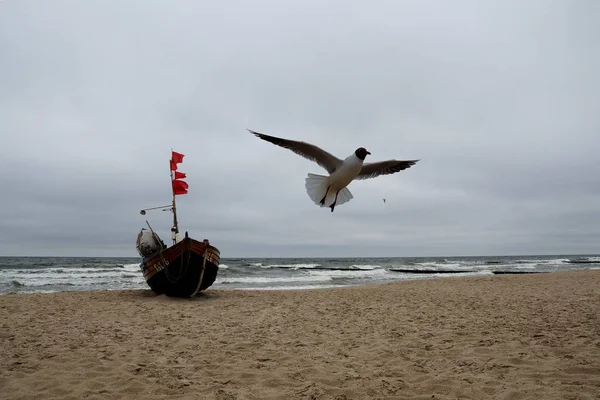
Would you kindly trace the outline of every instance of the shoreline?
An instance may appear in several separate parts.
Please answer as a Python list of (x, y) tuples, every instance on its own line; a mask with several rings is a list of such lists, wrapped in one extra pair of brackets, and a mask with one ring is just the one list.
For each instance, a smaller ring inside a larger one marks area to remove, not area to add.
[[(211, 291), (279, 291), (319, 290), (330, 289), (334, 289), (350, 287), (377, 286), (400, 282), (428, 280), (488, 277), (503, 275), (524, 275), (547, 274), (566, 272), (572, 272), (600, 270), (600, 268), (585, 268), (578, 269), (551, 271), (506, 271), (482, 273), (486, 271), (449, 271), (451, 272), (439, 271), (433, 272), (427, 271), (421, 274), (414, 272), (414, 277), (402, 279), (403, 278), (391, 279), (374, 279), (368, 282), (340, 284), (315, 284), (291, 286), (240, 287), (238, 286), (227, 287), (217, 282), (206, 290)], [(0, 292), (0, 296), (20, 294), (42, 294), (65, 293), (100, 292), (131, 291), (139, 291), (150, 290), (149, 286), (144, 282), (140, 288), (128, 289), (121, 288), (107, 289), (54, 290), (44, 291), (43, 290), (4, 292)]]
[(165, 398), (249, 399), (304, 398), (335, 399), (383, 398), (446, 399), (454, 398), (589, 399), (600, 397), (600, 269), (536, 274), (454, 277), (450, 279), (423, 279), (333, 288), (282, 290), (209, 289), (195, 299), (180, 299), (157, 295), (146, 289), (7, 294), (0, 297), (0, 347), (4, 356), (0, 361), (0, 399)]
[[(214, 288), (214, 284), (202, 293), (219, 292), (221, 291), (226, 292), (237, 291), (278, 292), (320, 290), (330, 290), (348, 288), (377, 287), (383, 285), (407, 282), (427, 280), (459, 279), (468, 278), (492, 277), (496, 274), (474, 275), (464, 275), (454, 274), (447, 276), (436, 276), (430, 273), (423, 277), (407, 279), (393, 279), (361, 283), (318, 285), (275, 287), (234, 287), (230, 288), (222, 287)], [(145, 287), (136, 289), (102, 289), (80, 290), (50, 291), (14, 292), (8, 292), (0, 293), (0, 296), (13, 295), (25, 295), (44, 294), (49, 295), (63, 293), (80, 293), (125, 292), (150, 292), (149, 296), (161, 296), (152, 292), (148, 285), (144, 283)], [(570, 271), (534, 272), (514, 272), (499, 274), (497, 275), (520, 275), (545, 274), (560, 272), (577, 272), (586, 270), (574, 270)]]
[[(505, 271), (511, 274), (523, 271), (552, 272), (564, 270), (600, 268), (600, 256), (594, 257), (577, 256), (578, 264), (574, 264), (564, 258), (545, 257), (539, 258), (522, 258), (502, 257), (497, 260), (441, 260), (432, 258), (420, 260), (392, 259), (373, 260), (343, 259), (329, 259), (322, 262), (315, 259), (296, 259), (292, 261), (244, 260), (228, 260), (229, 265), (222, 264), (215, 283), (209, 289), (216, 290), (242, 289), (249, 290), (299, 290), (325, 287), (352, 286), (374, 283), (384, 283), (412, 279), (452, 277), (472, 275), (490, 275)], [(104, 290), (113, 289), (143, 289), (148, 287), (142, 276), (139, 264), (119, 259), (109, 258), (103, 261), (98, 259), (82, 259), (72, 260), (58, 259), (40, 260), (10, 259), (0, 264), (0, 294), (11, 292), (21, 293)]]
[[(283, 293), (301, 291), (310, 291), (314, 290), (318, 291), (343, 289), (350, 288), (376, 288), (382, 286), (400, 284), (410, 282), (433, 281), (492, 278), (521, 276), (542, 275), (567, 274), (585, 272), (596, 272), (600, 274), (600, 268), (586, 268), (586, 269), (550, 271), (544, 272), (514, 271), (504, 272), (497, 274), (472, 274), (464, 275), (452, 273), (445, 276), (437, 276), (433, 273), (425, 274), (417, 278), (405, 279), (393, 279), (360, 283), (355, 283), (340, 285), (335, 284), (313, 285), (307, 285), (311, 287), (296, 286), (278, 287), (234, 287), (230, 288), (222, 287), (217, 288), (213, 285), (201, 293), (197, 298), (201, 298), (205, 295), (212, 293), (225, 292), (281, 292)], [(164, 297), (170, 299), (178, 299), (175, 297), (171, 297), (155, 294), (145, 282), (143, 288), (125, 289), (120, 288), (112, 289), (102, 289), (58, 291), (10, 292), (0, 293), (0, 297), (10, 295), (55, 295), (63, 293), (70, 294), (93, 293), (117, 293), (121, 292), (126, 293), (146, 292), (147, 297)], [(467, 273), (471, 271), (464, 271)]]

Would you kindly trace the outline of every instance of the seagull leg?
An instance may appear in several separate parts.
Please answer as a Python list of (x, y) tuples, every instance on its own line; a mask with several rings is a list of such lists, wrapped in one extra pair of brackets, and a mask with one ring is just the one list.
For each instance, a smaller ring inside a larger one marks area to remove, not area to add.
[(337, 199), (339, 192), (339, 190), (336, 194), (335, 200), (334, 201), (330, 207), (331, 208), (331, 212), (333, 212), (336, 204), (337, 203)]
[(320, 203), (322, 205), (324, 205), (325, 200), (327, 196), (328, 192), (330, 188), (330, 187), (329, 185), (325, 194), (321, 200)]

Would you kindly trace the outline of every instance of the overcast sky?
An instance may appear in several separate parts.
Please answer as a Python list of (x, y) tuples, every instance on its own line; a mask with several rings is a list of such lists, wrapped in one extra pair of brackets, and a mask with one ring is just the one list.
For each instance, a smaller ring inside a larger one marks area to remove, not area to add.
[[(600, 253), (600, 2), (583, 0), (413, 1), (159, 1), (0, 0), (0, 255), (137, 256), (134, 240), (147, 219), (168, 244), (171, 213), (157, 211), (140, 216), (139, 209), (170, 203), (169, 160), (171, 148), (186, 155), (180, 169), (188, 174), (189, 194), (177, 197), (180, 228), (199, 240), (207, 238), (221, 250), (222, 257), (421, 256)], [(315, 143), (343, 159), (362, 145), (373, 154), (366, 160), (421, 159), (416, 165), (397, 174), (351, 183), (354, 199), (331, 212), (312, 203), (304, 188), (306, 173), (327, 173), (316, 164), (249, 134), (247, 128), (272, 135)]]

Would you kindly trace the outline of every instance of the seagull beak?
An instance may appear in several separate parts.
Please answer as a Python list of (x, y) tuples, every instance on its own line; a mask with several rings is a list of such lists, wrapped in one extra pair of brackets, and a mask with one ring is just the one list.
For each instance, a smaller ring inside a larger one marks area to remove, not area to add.
[(371, 154), (368, 150), (367, 153), (368, 155), (372, 155)]

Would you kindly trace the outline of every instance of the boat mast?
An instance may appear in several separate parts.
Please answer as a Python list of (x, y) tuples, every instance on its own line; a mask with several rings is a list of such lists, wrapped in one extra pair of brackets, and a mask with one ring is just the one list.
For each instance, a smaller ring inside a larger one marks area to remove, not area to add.
[[(173, 170), (170, 168), (171, 183), (172, 193), (173, 196), (172, 201), (173, 223), (173, 225), (172, 229), (171, 227), (173, 244), (176, 244), (176, 236), (179, 232), (178, 227), (177, 215), (176, 210), (176, 196), (175, 196), (173, 184), (174, 176)], [(172, 148), (171, 151), (173, 151)]]

